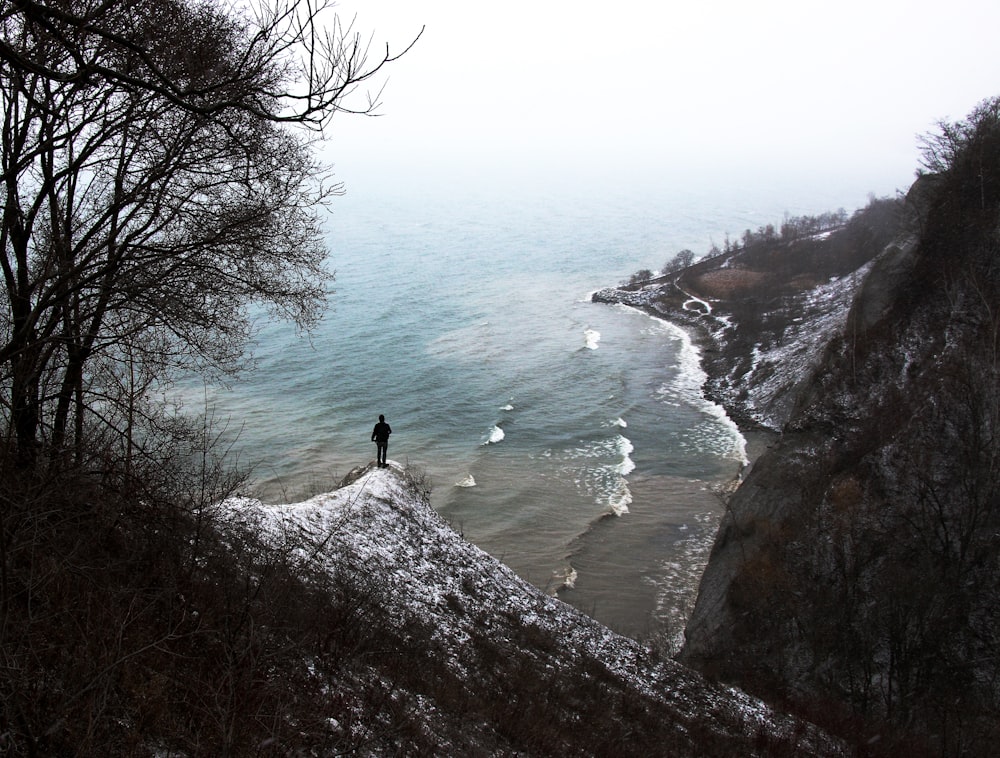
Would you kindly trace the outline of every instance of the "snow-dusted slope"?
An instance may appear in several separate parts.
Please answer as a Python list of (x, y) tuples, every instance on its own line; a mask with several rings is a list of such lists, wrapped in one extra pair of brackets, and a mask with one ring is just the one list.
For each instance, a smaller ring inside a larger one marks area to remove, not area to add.
[(870, 262), (851, 274), (832, 278), (823, 284), (775, 299), (750, 327), (733, 315), (731, 303), (714, 303), (689, 296), (673, 283), (652, 285), (637, 291), (609, 288), (593, 294), (594, 302), (619, 303), (640, 309), (693, 330), (705, 336), (702, 364), (707, 374), (706, 395), (726, 408), (727, 412), (741, 423), (779, 431), (790, 416), (801, 387), (818, 364), (829, 341), (841, 333), (852, 303), (871, 266)]
[[(518, 578), (509, 568), (463, 539), (431, 507), (425, 492), (397, 463), (386, 468), (364, 467), (350, 474), (341, 488), (297, 504), (267, 505), (252, 499), (228, 500), (232, 520), (265, 533), (276, 543), (298, 542), (300, 557), (365, 586), (377, 585), (386, 616), (397, 633), (414, 625), (433, 628), (428, 654), (455, 676), (470, 682), (488, 682), (506, 674), (503, 667), (533, 668), (539, 681), (562, 675), (569, 679), (600, 670), (602, 686), (610, 682), (622, 693), (662, 712), (657, 718), (671, 734), (671, 754), (702, 755), (706, 734), (744, 755), (760, 754), (754, 744), (795, 744), (802, 754), (839, 754), (838, 748), (813, 728), (774, 713), (761, 702), (737, 690), (715, 686), (673, 661), (660, 659), (635, 641), (615, 634), (592, 619)], [(416, 693), (412, 700), (426, 708), (429, 716), (443, 706), (428, 703)], [(482, 651), (499, 647), (510, 652), (499, 659)], [(477, 729), (496, 732), (500, 725), (480, 724)], [(621, 720), (609, 701), (607, 718)], [(540, 703), (550, 695), (537, 693)]]
[[(871, 266), (870, 262), (850, 275), (833, 279), (786, 301), (781, 307), (789, 323), (778, 336), (766, 334), (751, 348), (749, 366), (742, 362), (736, 362), (732, 370), (713, 379), (709, 391), (726, 406), (737, 409), (741, 416), (769, 429), (779, 431), (791, 415), (800, 388), (819, 364), (823, 353), (830, 340), (841, 334), (853, 301)], [(718, 338), (723, 345), (726, 341), (727, 331), (724, 325)]]

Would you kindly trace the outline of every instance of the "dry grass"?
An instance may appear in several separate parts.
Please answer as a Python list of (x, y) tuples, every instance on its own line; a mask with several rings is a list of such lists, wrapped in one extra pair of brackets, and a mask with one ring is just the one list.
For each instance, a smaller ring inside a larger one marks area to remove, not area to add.
[(692, 282), (692, 287), (700, 296), (716, 300), (727, 300), (747, 295), (759, 290), (774, 279), (773, 274), (746, 269), (729, 268), (712, 270), (697, 276)]

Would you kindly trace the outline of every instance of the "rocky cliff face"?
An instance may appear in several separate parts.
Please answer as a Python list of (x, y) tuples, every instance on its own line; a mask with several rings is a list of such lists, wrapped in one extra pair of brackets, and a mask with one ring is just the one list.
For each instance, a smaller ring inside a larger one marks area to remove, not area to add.
[(682, 658), (691, 664), (721, 674), (727, 671), (721, 660), (729, 655), (739, 657), (730, 589), (749, 563), (763, 559), (776, 530), (793, 516), (814, 507), (815, 488), (821, 487), (827, 463), (843, 455), (849, 440), (858, 438), (862, 424), (889, 394), (896, 394), (897, 375), (851, 382), (852, 387), (833, 386), (831, 373), (842, 360), (844, 345), (856, 345), (858, 329), (866, 334), (884, 321), (915, 266), (915, 243), (906, 224), (900, 223), (895, 239), (856, 271), (782, 302), (781, 322), (792, 325), (779, 336), (735, 323), (730, 334), (719, 334), (721, 344), (709, 362), (714, 371), (708, 385), (744, 419), (759, 420), (779, 434), (757, 461), (730, 501), (699, 589), (698, 602), (689, 623)]
[[(896, 239), (856, 273), (851, 309), (832, 312), (820, 331), (828, 342), (795, 381), (785, 380), (789, 398), (776, 405), (768, 392), (759, 415), (785, 422), (779, 439), (758, 461), (729, 503), (700, 588), (681, 659), (692, 666), (765, 695), (860, 730), (883, 752), (932, 750), (944, 755), (988, 755), (995, 740), (1000, 676), (1000, 388), (998, 372), (1000, 285), (997, 203), (986, 187), (948, 176), (920, 182), (912, 189)], [(738, 363), (732, 340), (720, 350), (715, 387), (725, 387)], [(755, 390), (746, 388), (751, 408), (737, 410), (754, 417)], [(751, 384), (767, 379), (757, 369), (743, 374)], [(783, 337), (795, 340), (794, 326)]]

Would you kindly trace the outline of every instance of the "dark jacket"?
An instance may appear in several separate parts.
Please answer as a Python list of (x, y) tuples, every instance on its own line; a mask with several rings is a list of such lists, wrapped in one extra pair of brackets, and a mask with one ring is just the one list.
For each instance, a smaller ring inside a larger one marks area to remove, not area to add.
[(371, 439), (379, 444), (386, 444), (389, 436), (392, 432), (392, 431), (388, 423), (382, 422), (378, 422), (374, 427)]

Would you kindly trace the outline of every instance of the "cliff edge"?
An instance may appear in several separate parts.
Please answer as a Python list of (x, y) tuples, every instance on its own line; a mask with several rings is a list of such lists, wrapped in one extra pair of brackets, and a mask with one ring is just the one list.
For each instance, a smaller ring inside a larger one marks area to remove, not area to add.
[[(363, 754), (432, 752), (436, 755), (554, 754), (619, 755), (843, 755), (843, 746), (805, 722), (784, 716), (734, 688), (712, 684), (699, 674), (603, 627), (597, 622), (518, 578), (508, 567), (464, 540), (432, 508), (420, 482), (392, 461), (388, 468), (362, 467), (351, 473), (339, 489), (291, 505), (267, 505), (249, 498), (227, 501), (233, 526), (263, 535), (275, 545), (295, 545), (298, 555), (357, 597), (359, 633), (380, 639), (380, 653), (344, 663), (325, 686), (344, 700), (345, 712), (336, 721), (345, 745), (362, 734)], [(357, 693), (374, 689), (392, 694), (374, 704)], [(399, 656), (410, 658), (419, 670), (400, 665)]]

